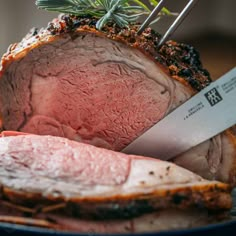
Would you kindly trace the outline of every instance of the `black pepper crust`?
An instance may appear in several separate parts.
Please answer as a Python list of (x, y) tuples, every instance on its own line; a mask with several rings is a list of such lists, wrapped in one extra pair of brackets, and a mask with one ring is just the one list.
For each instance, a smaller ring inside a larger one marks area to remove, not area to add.
[(168, 73), (174, 78), (182, 81), (191, 86), (194, 90), (199, 91), (211, 83), (211, 79), (208, 71), (204, 69), (200, 60), (199, 54), (192, 46), (174, 41), (169, 41), (158, 48), (158, 42), (160, 41), (161, 35), (150, 28), (146, 28), (141, 35), (137, 35), (138, 25), (130, 25), (129, 29), (120, 27), (112, 23), (109, 24), (103, 28), (102, 32), (97, 31), (95, 25), (96, 27), (97, 18), (87, 16), (83, 17), (79, 17), (66, 15), (58, 15), (60, 16), (49, 23), (46, 29), (39, 30), (35, 28), (31, 30), (24, 39), (20, 43), (11, 45), (9, 48), (7, 53), (3, 56), (2, 63), (2, 70), (0, 67), (0, 78), (4, 68), (4, 60), (10, 61), (9, 57), (11, 58), (15, 51), (24, 50), (25, 46), (27, 40), (34, 38), (36, 40), (32, 40), (26, 45), (30, 48), (30, 44), (34, 43), (44, 37), (49, 35), (54, 36), (61, 35), (65, 33), (70, 33), (72, 37), (75, 32), (79, 30), (91, 31), (103, 34), (108, 38), (115, 40), (119, 40), (124, 42), (130, 46), (140, 49), (145, 53), (157, 61), (163, 68)]
[[(169, 72), (171, 76), (177, 76), (182, 78), (186, 80), (195, 90), (199, 91), (211, 83), (210, 75), (208, 71), (202, 67), (199, 54), (196, 49), (192, 46), (186, 44), (169, 41), (158, 49), (158, 42), (160, 41), (161, 35), (149, 28), (146, 29), (141, 36), (137, 36), (136, 31), (137, 33), (138, 27), (136, 26), (130, 26), (130, 29), (122, 29), (112, 23), (103, 29), (109, 38), (114, 38), (118, 35), (125, 38), (132, 47), (136, 43), (140, 44), (141, 48), (155, 57), (155, 60), (169, 68)], [(87, 26), (95, 29), (97, 19), (89, 17), (81, 18), (65, 15), (61, 15), (58, 22), (50, 22), (47, 29), (53, 34), (60, 34), (66, 32), (70, 32), (75, 30), (80, 27)], [(63, 28), (62, 26), (65, 24)]]

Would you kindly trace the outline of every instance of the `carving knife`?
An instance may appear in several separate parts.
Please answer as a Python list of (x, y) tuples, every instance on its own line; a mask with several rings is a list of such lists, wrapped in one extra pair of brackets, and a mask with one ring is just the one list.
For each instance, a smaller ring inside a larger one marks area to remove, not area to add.
[(168, 160), (209, 139), (236, 124), (236, 67), (230, 71), (191, 98), (168, 115), (128, 145), (123, 151), (125, 153), (159, 158), (163, 160)]

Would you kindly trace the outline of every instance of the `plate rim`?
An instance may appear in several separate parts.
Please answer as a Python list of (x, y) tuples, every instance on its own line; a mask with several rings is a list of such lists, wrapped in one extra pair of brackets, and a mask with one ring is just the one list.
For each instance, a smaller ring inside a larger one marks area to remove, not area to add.
[(198, 233), (206, 231), (215, 230), (219, 228), (229, 227), (234, 225), (236, 230), (236, 219), (231, 219), (233, 220), (230, 220), (218, 223), (214, 223), (210, 224), (200, 227), (196, 227), (189, 229), (182, 229), (166, 231), (155, 232), (133, 233), (113, 233), (115, 234), (90, 233), (92, 232), (84, 233), (64, 231), (59, 231), (51, 229), (44, 228), (33, 226), (27, 226), (18, 224), (8, 223), (4, 223), (0, 222), (0, 232), (5, 231), (9, 233), (13, 233), (17, 231), (19, 233), (24, 232), (45, 235), (49, 235), (70, 236), (104, 236), (102, 235), (111, 236), (131, 236), (129, 235), (136, 236), (144, 236), (142, 235), (149, 236), (158, 236), (183, 235), (195, 233)]

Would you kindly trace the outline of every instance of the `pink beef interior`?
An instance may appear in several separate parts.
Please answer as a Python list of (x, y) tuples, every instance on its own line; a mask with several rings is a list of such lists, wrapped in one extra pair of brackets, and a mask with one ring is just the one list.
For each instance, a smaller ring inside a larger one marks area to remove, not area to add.
[[(126, 180), (128, 176), (130, 168), (130, 159), (123, 154), (119, 154), (106, 150), (83, 144), (58, 137), (46, 136), (24, 135), (17, 136), (0, 138), (0, 155), (2, 158), (0, 162), (0, 166), (1, 173), (6, 176), (1, 179), (7, 186), (15, 187), (19, 189), (25, 189), (30, 190), (40, 188), (42, 192), (49, 191), (53, 191), (53, 189), (67, 190), (68, 193), (75, 192), (82, 182), (85, 186), (102, 185), (114, 186), (123, 184)], [(12, 176), (12, 180), (7, 179), (7, 171)]]
[(111, 196), (149, 193), (157, 190), (172, 189), (189, 185), (199, 186), (212, 183), (214, 185), (216, 181), (211, 182), (203, 179), (199, 176), (187, 170), (170, 163), (151, 158), (129, 155), (104, 149), (58, 137), (37, 135), (18, 135), (14, 136), (4, 137), (0, 138), (0, 169), (1, 177), (0, 181), (1, 185), (19, 191), (38, 193), (43, 193), (44, 196), (62, 196), (70, 198), (92, 198), (100, 196), (103, 198)]
[[(41, 46), (33, 50), (21, 59), (12, 63), (0, 81), (0, 101), (4, 122), (4, 130), (17, 130), (34, 134), (59, 136), (115, 150), (120, 150), (143, 132), (162, 118), (167, 112), (176, 96), (170, 92), (174, 82), (150, 59), (138, 50), (127, 46), (121, 43), (89, 33), (80, 33), (77, 38), (72, 38), (68, 35), (62, 36), (50, 43)], [(184, 99), (180, 96), (179, 100)]]

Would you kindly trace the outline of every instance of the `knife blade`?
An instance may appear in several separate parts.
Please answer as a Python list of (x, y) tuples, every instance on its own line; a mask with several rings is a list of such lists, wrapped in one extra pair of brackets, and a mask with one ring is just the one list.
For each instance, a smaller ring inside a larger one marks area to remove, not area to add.
[(215, 136), (230, 127), (236, 124), (236, 67), (230, 71), (191, 98), (145, 132), (121, 151), (125, 153), (159, 158), (163, 160), (168, 160)]

